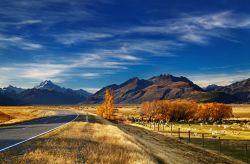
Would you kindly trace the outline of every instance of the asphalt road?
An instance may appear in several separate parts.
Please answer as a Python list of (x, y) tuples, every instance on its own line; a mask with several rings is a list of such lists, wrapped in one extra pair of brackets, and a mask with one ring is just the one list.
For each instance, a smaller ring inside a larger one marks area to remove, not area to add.
[(78, 117), (78, 114), (77, 114), (73, 112), (60, 110), (61, 111), (57, 111), (57, 114), (53, 116), (45, 117), (38, 119), (32, 120), (27, 122), (9, 126), (1, 127), (0, 130), (0, 152), (23, 143), (27, 141), (49, 132), (57, 128), (74, 120)]

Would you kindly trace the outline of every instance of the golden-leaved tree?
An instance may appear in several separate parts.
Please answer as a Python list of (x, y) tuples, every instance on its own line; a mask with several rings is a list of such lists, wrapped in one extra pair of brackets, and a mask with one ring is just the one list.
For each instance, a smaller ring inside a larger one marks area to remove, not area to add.
[(140, 113), (142, 117), (146, 117), (150, 121), (154, 120), (155, 121), (171, 121), (169, 122), (184, 120), (184, 121), (195, 120), (209, 121), (212, 122), (217, 121), (221, 122), (223, 118), (228, 118), (232, 116), (232, 107), (224, 104), (216, 103), (197, 103), (193, 101), (183, 100), (156, 100), (152, 101), (147, 101), (142, 104), (142, 107)]
[(98, 107), (97, 106), (97, 111), (96, 113), (102, 117), (109, 119), (110, 119), (114, 112), (113, 101), (113, 91), (108, 89), (106, 89), (104, 102)]

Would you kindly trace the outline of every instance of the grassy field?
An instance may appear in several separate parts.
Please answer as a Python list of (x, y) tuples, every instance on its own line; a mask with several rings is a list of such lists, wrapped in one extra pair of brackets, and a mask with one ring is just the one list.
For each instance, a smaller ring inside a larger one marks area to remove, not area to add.
[(29, 107), (0, 107), (0, 126), (8, 125), (22, 122), (41, 117), (45, 117), (46, 116), (55, 114), (55, 112), (47, 110), (39, 110), (41, 109), (45, 109), (42, 107), (33, 107), (27, 106)]

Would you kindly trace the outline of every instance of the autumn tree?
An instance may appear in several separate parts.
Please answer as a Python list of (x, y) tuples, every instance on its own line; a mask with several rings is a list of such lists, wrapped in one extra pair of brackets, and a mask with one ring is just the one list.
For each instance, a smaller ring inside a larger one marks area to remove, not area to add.
[(108, 89), (106, 89), (104, 101), (98, 108), (97, 106), (97, 110), (96, 113), (102, 117), (109, 119), (110, 119), (114, 112), (113, 101), (113, 91)]
[(151, 122), (151, 120), (160, 121), (171, 121), (169, 122), (176, 121), (184, 120), (187, 122), (190, 120), (210, 121), (211, 122), (218, 121), (222, 122), (222, 119), (227, 118), (232, 116), (232, 109), (231, 107), (224, 104), (216, 103), (209, 103), (205, 104), (201, 103), (197, 103), (193, 101), (181, 100), (156, 100), (152, 101), (148, 101), (142, 104), (141, 115), (147, 117)]

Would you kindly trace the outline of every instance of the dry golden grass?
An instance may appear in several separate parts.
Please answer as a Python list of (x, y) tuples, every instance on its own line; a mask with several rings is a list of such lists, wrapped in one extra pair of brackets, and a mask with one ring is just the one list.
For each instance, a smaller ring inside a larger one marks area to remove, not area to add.
[[(114, 118), (115, 120), (119, 120), (123, 121), (127, 119), (127, 118), (131, 116), (135, 117), (139, 117), (139, 111), (141, 107), (141, 105), (117, 105), (115, 106), (116, 112)], [(230, 105), (233, 107), (233, 112), (234, 118), (241, 119), (243, 119), (250, 120), (250, 104), (234, 104)], [(83, 107), (78, 107), (79, 109), (83, 109), (86, 111), (93, 113), (95, 113), (96, 109), (96, 106), (81, 106)], [(77, 108), (75, 107), (71, 107), (75, 109)]]
[(234, 117), (239, 118), (243, 118), (250, 119), (250, 105), (248, 104), (239, 104), (235, 105), (236, 104), (232, 105), (233, 109), (233, 111)]
[(121, 131), (120, 129), (110, 124), (106, 121), (96, 116), (91, 115), (88, 116), (90, 122), (83, 122), (86, 120), (86, 116), (80, 114), (80, 117), (75, 121), (51, 133), (19, 146), (18, 149), (12, 149), (0, 154), (0, 163), (143, 163), (156, 163), (155, 159), (148, 154), (135, 140), (134, 138)]
[[(115, 112), (113, 116), (112, 115), (111, 120), (122, 121), (127, 121), (128, 117), (138, 117), (140, 116), (139, 111), (141, 106), (139, 105), (115, 105)], [(80, 109), (84, 110), (84, 111), (96, 114), (96, 106), (87, 106), (85, 107), (81, 107)]]
[(46, 116), (51, 115), (52, 115), (56, 112), (45, 110), (41, 110), (34, 108), (36, 109), (29, 107), (0, 107), (0, 124), (1, 126), (13, 124), (18, 123), (25, 121), (31, 120), (32, 119)]

